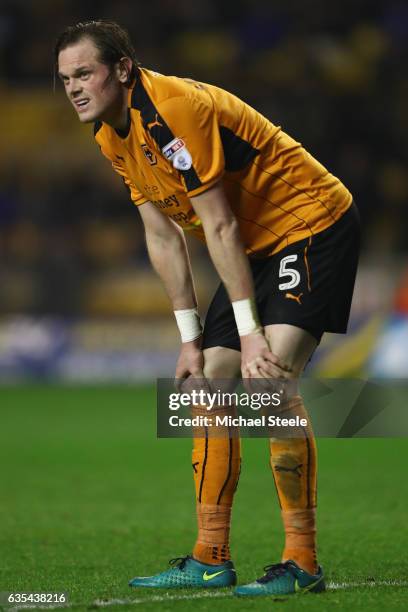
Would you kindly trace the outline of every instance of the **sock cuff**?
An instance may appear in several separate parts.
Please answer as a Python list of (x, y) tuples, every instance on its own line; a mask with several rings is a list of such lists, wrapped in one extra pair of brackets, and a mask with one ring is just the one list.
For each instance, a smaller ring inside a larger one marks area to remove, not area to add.
[(198, 537), (198, 542), (213, 545), (220, 545), (228, 542), (231, 516), (231, 505), (202, 504), (198, 502), (197, 507)]
[(299, 534), (312, 533), (316, 533), (316, 507), (311, 507), (313, 508), (301, 509), (281, 510), (282, 519), (286, 533), (294, 533)]
[(206, 504), (198, 502), (196, 503), (197, 517), (214, 518), (214, 516), (230, 517), (232, 508), (232, 504)]

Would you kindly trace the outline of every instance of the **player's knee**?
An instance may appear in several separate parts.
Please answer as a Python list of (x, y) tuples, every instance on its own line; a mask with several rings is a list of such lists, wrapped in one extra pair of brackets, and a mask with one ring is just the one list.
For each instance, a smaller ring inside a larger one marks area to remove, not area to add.
[(272, 378), (278, 381), (292, 380), (297, 377), (297, 375), (294, 369), (292, 364), (283, 362), (279, 360), (278, 362), (274, 364), (276, 372)]
[(250, 378), (250, 388), (259, 387), (273, 393), (281, 393), (285, 392), (286, 396), (289, 392), (292, 397), (297, 389), (297, 384), (298, 376), (286, 363), (280, 362), (275, 362), (273, 365), (273, 373), (267, 378)]
[(222, 347), (212, 347), (204, 351), (204, 376), (208, 379), (227, 379), (236, 377), (239, 373), (240, 365), (240, 353), (236, 351)]

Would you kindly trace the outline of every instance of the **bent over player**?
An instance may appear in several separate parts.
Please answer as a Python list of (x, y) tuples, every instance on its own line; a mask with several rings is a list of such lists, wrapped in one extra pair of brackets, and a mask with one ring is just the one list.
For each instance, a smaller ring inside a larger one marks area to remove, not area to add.
[[(235, 378), (241, 369), (243, 378), (290, 379), (299, 377), (325, 331), (342, 333), (346, 331), (356, 271), (359, 242), (359, 223), (350, 192), (297, 142), (237, 97), (218, 87), (154, 72), (140, 66), (127, 33), (114, 22), (92, 21), (67, 28), (60, 36), (55, 47), (55, 68), (82, 123), (94, 122), (95, 139), (117, 173), (121, 175), (143, 220), (150, 259), (169, 295), (181, 334), (181, 347), (175, 377)], [(135, 577), (130, 586), (164, 587), (222, 587), (236, 584), (236, 573), (230, 557), (229, 540), (231, 509), (240, 469), (240, 438), (203, 436), (194, 438), (193, 461), (197, 504), (198, 536), (191, 555), (174, 560), (171, 569), (150, 577)], [(289, 594), (299, 590), (320, 591), (324, 589), (323, 572), (316, 559), (316, 444), (310, 424), (288, 439), (270, 438), (270, 461), (283, 517), (285, 544), (280, 562), (266, 567), (263, 577), (234, 589), (237, 595)], [(222, 282), (213, 299), (202, 331), (183, 231), (204, 241)], [(286, 413), (307, 416), (300, 394), (289, 398)]]

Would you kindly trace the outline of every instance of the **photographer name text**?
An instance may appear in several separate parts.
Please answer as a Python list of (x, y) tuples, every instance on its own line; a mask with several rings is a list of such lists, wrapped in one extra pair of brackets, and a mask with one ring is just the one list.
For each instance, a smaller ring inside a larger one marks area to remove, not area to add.
[(192, 418), (180, 417), (176, 415), (169, 416), (169, 425), (172, 427), (268, 427), (306, 427), (308, 423), (307, 419), (298, 416), (291, 418), (283, 418), (278, 416), (268, 415), (270, 416), (263, 415), (256, 418), (245, 417), (241, 415), (235, 417), (228, 415), (219, 416), (215, 415), (211, 417), (200, 415)]

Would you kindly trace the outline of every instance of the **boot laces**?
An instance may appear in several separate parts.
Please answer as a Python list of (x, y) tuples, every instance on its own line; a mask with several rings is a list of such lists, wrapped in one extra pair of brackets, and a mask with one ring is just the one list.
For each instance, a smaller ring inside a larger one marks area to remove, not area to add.
[(261, 583), (270, 581), (284, 575), (289, 568), (288, 562), (283, 563), (271, 564), (264, 567), (265, 575), (256, 581)]
[(169, 561), (169, 564), (176, 567), (180, 570), (183, 570), (188, 560), (192, 558), (191, 555), (185, 555), (187, 556), (174, 558)]

